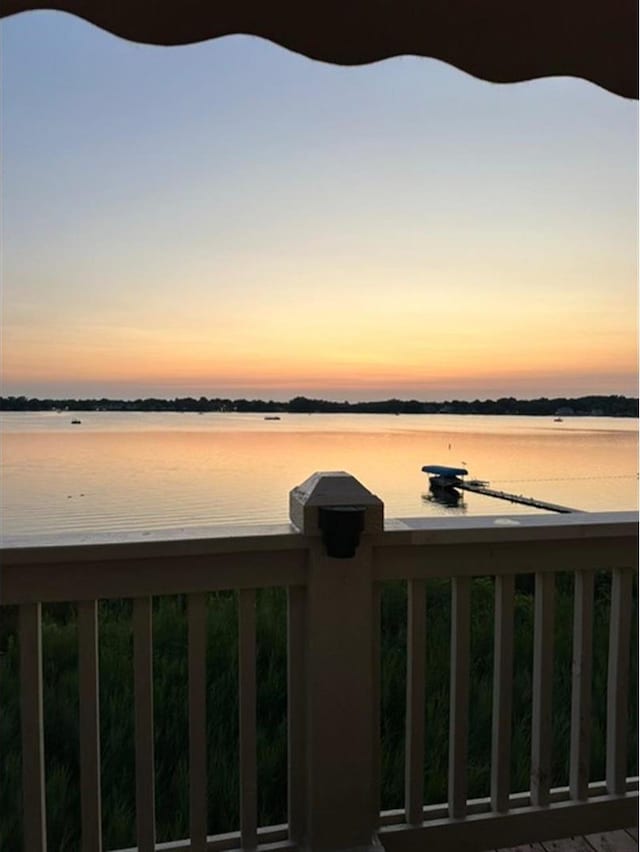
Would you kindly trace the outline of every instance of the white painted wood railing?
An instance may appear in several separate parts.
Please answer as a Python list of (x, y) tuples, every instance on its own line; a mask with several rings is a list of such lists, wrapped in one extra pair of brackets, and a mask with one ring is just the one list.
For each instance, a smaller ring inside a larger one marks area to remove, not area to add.
[[(7, 542), (1, 553), (0, 604), (19, 606), (24, 850), (46, 851), (41, 624), (42, 603), (78, 601), (81, 808), (82, 850), (102, 851), (97, 600), (133, 599), (135, 706), (136, 849), (145, 850), (295, 849), (334, 850), (382, 844), (389, 852), (427, 848), (477, 850), (633, 825), (637, 818), (637, 779), (626, 778), (632, 573), (637, 570), (637, 514), (623, 513), (392, 520), (383, 527), (367, 502), (364, 530), (353, 559), (328, 557), (313, 513), (294, 518), (304, 531), (289, 527), (226, 529), (145, 535), (144, 540), (60, 540), (26, 546)], [(156, 842), (153, 697), (152, 597), (179, 593), (187, 595), (190, 838), (159, 846)], [(239, 737), (240, 821), (237, 833), (207, 837), (206, 688), (207, 592), (231, 589), (239, 591)], [(256, 589), (286, 587), (288, 598), (288, 822), (286, 826), (258, 827), (256, 741)], [(389, 579), (407, 581), (407, 639), (405, 805), (403, 810), (380, 812), (380, 586)], [(451, 578), (451, 673), (448, 802), (424, 806), (425, 714), (426, 580), (436, 577)], [(470, 670), (470, 584), (474, 576), (495, 577), (495, 630), (490, 797), (469, 801), (467, 790)], [(530, 791), (516, 794), (510, 788), (515, 577), (520, 574), (535, 574), (535, 598)], [(575, 572), (569, 787), (550, 789), (554, 595), (556, 572)], [(607, 704), (606, 778), (594, 783), (589, 777), (594, 571), (612, 572)], [(329, 489), (323, 505), (346, 504)]]

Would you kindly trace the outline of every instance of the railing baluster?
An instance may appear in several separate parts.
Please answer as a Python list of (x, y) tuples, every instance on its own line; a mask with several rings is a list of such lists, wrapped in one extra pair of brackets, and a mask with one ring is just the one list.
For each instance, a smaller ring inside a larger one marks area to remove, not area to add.
[(240, 816), (241, 844), (243, 849), (254, 849), (257, 845), (257, 782), (256, 699), (256, 599), (255, 590), (242, 589), (239, 593), (239, 717), (240, 739)]
[(44, 764), (41, 617), (41, 604), (21, 604), (19, 612), (20, 672), (21, 707), (23, 822), (24, 849), (30, 852), (47, 852), (46, 830)]
[(102, 849), (101, 830), (100, 724), (99, 701), (98, 622), (97, 602), (93, 600), (78, 602), (79, 692), (80, 758), (82, 847), (83, 852), (98, 852)]
[(135, 708), (135, 759), (136, 781), (136, 821), (137, 843), (139, 852), (154, 852), (155, 844), (154, 744), (153, 705), (152, 615), (152, 601), (150, 597), (133, 599), (134, 660)]
[(514, 576), (506, 574), (495, 577), (494, 658), (492, 728), (491, 780), (491, 803), (493, 811), (506, 812), (509, 806), (513, 671), (514, 605)]
[(408, 824), (418, 825), (423, 822), (425, 715), (425, 669), (426, 643), (425, 582), (421, 580), (409, 580), (407, 584), (407, 662), (406, 695), (405, 772), (405, 819)]
[(306, 619), (306, 588), (299, 586), (292, 586), (287, 589), (288, 601), (288, 626), (287, 671), (288, 685), (287, 703), (288, 735), (288, 806), (289, 840), (298, 844), (302, 844), (306, 829), (305, 786), (306, 764), (305, 743), (306, 713), (305, 690), (305, 668), (304, 664)]
[(632, 593), (632, 572), (624, 569), (614, 569), (612, 576), (607, 697), (606, 779), (608, 793), (612, 795), (624, 795), (626, 786), (628, 705), (629, 670), (630, 654), (630, 624)]
[(372, 587), (372, 664), (373, 668), (372, 685), (373, 707), (372, 732), (373, 736), (372, 755), (372, 804), (373, 808), (372, 825), (377, 829), (380, 824), (381, 800), (381, 588), (380, 584), (373, 582)]
[(577, 800), (587, 800), (588, 794), (590, 759), (591, 720), (592, 654), (594, 575), (592, 571), (575, 571), (572, 671), (571, 728), (570, 739), (570, 778), (569, 783), (571, 797)]
[(448, 802), (449, 816), (453, 818), (462, 818), (466, 815), (467, 781), (468, 722), (469, 710), (469, 676), (470, 662), (469, 651), (470, 629), (470, 577), (454, 577), (451, 582), (452, 589), (451, 602), (451, 662), (450, 695), (449, 754)]
[(206, 653), (207, 631), (207, 595), (202, 593), (188, 595), (187, 602), (188, 632), (189, 734), (189, 755), (190, 847), (193, 852), (205, 852), (207, 844), (207, 761), (206, 718)]
[(531, 800), (533, 805), (544, 806), (549, 805), (549, 797), (551, 766), (551, 737), (554, 631), (555, 576), (551, 573), (539, 573), (535, 575), (534, 651), (533, 662), (531, 758)]

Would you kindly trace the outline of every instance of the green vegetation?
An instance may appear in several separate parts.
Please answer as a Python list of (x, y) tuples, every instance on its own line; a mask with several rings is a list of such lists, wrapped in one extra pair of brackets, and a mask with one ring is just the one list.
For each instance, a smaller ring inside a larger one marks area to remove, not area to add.
[(594, 416), (639, 417), (639, 399), (616, 395), (592, 395), (578, 398), (540, 398), (529, 400), (520, 400), (512, 397), (480, 401), (445, 400), (440, 402), (391, 399), (380, 401), (358, 402), (339, 402), (298, 396), (286, 402), (224, 398), (188, 397), (171, 399), (149, 398), (132, 400), (90, 399), (39, 399), (22, 396), (0, 397), (0, 410), (13, 411), (131, 411), (186, 412), (338, 413), (400, 414), (470, 414), (551, 416), (557, 413), (567, 416)]
[[(48, 827), (52, 852), (78, 849), (79, 815), (77, 636), (75, 605), (43, 606), (43, 660)], [(103, 825), (106, 850), (133, 845), (135, 806), (131, 602), (109, 601), (100, 604), (100, 640)], [(186, 606), (184, 595), (154, 599), (154, 650), (157, 840), (176, 840), (188, 834), (188, 780)], [(208, 613), (208, 692), (209, 832), (217, 833), (238, 829), (237, 595), (230, 592), (210, 594)], [(286, 822), (286, 591), (271, 589), (257, 593), (259, 820), (264, 825)], [(386, 584), (382, 597), (382, 805), (384, 809), (403, 806), (403, 783), (406, 641), (406, 583)], [(427, 583), (426, 735), (425, 796), (427, 803), (446, 801), (448, 738), (450, 581), (433, 580)], [(0, 774), (0, 849), (21, 850), (21, 781), (16, 610), (8, 607), (4, 609), (0, 639), (0, 748), (3, 770)], [(493, 663), (493, 580), (484, 577), (473, 581), (471, 633), (472, 665), (469, 753), (469, 796), (488, 795)], [(529, 770), (533, 604), (530, 579), (525, 577), (517, 594), (512, 753), (512, 790), (527, 790)], [(571, 574), (558, 576), (555, 632), (553, 785), (567, 784), (573, 580)], [(610, 576), (597, 576), (594, 631), (592, 779), (603, 779)], [(631, 668), (629, 774), (637, 774), (637, 643), (633, 641)], [(633, 635), (637, 636), (637, 586), (635, 582)]]

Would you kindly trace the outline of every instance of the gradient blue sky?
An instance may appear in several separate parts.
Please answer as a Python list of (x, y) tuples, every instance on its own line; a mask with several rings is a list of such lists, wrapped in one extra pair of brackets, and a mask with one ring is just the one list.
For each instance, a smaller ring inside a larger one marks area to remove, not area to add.
[(299, 393), (343, 399), (414, 397), (425, 399), (624, 393), (637, 395), (637, 105), (582, 81), (565, 78), (502, 86), (482, 82), (434, 60), (404, 57), (352, 69), (317, 63), (256, 38), (237, 36), (186, 47), (160, 48), (128, 43), (63, 13), (37, 12), (12, 17), (3, 23), (2, 393), (44, 396), (255, 396), (287, 399)]

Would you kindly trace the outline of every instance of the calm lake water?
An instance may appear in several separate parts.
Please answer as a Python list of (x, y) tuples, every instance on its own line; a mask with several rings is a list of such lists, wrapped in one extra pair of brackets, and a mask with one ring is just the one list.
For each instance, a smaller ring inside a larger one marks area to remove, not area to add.
[[(281, 415), (280, 421), (267, 421), (262, 414), (71, 412), (9, 413), (1, 415), (2, 451), (1, 533), (7, 543), (45, 533), (129, 532), (222, 524), (287, 523), (289, 490), (317, 470), (347, 470), (385, 501), (386, 517), (409, 517), (452, 514), (509, 515), (540, 511), (467, 492), (457, 508), (447, 508), (426, 498), (429, 483), (420, 468), (427, 463), (468, 467), (471, 477), (488, 480), (497, 489), (591, 511), (638, 509), (638, 420), (609, 418), (566, 418), (559, 424), (553, 418), (437, 415)], [(72, 426), (74, 416), (83, 422)]]

